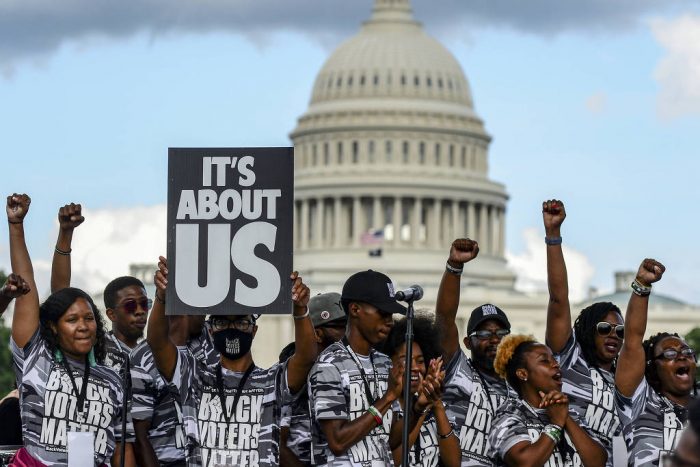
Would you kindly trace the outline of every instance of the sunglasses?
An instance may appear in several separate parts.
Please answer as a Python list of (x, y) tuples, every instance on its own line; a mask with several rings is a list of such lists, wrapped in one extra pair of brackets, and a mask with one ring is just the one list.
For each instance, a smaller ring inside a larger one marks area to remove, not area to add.
[(673, 348), (664, 350), (661, 354), (654, 357), (654, 360), (662, 359), (670, 361), (676, 360), (680, 356), (690, 359), (695, 359), (696, 353), (692, 348), (684, 348), (680, 350), (672, 349)]
[(244, 332), (251, 330), (255, 326), (255, 322), (250, 320), (244, 319), (240, 319), (233, 321), (229, 320), (225, 318), (217, 318), (209, 320), (213, 331), (220, 331), (225, 330), (230, 328), (234, 328)]
[(491, 338), (495, 336), (499, 339), (501, 339), (509, 334), (510, 334), (510, 330), (506, 329), (499, 329), (495, 331), (483, 330), (475, 331), (470, 334), (469, 333), (469, 337), (475, 337), (480, 340), (486, 340)]
[(131, 299), (127, 299), (118, 305), (128, 313), (132, 314), (136, 312), (139, 307), (147, 312), (151, 309), (153, 301), (150, 299), (144, 298), (139, 300)]
[(614, 331), (618, 338), (623, 339), (624, 337), (624, 325), (620, 324), (616, 325), (606, 322), (599, 322), (596, 326), (596, 330), (599, 335), (604, 336), (608, 336)]

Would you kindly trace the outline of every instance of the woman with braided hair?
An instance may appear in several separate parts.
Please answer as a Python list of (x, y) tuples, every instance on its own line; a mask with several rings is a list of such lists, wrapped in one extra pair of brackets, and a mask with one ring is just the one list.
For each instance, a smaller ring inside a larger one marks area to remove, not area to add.
[(550, 349), (530, 336), (522, 335), (508, 335), (499, 344), (494, 364), (495, 370), (515, 391), (518, 397), (509, 399), (497, 410), (489, 439), (491, 447), (490, 455), (498, 466), (528, 466), (569, 467), (581, 465), (599, 467), (605, 465), (607, 453), (601, 444), (590, 435), (576, 413), (569, 410), (569, 398), (561, 392), (562, 381), (560, 368)]
[[(52, 294), (40, 306), (31, 262), (25, 241), (23, 221), (29, 209), (30, 199), (27, 195), (14, 194), (8, 197), (6, 207), (9, 229), (11, 262), (13, 271), (25, 279), (30, 289), (28, 293), (17, 298), (12, 326), (11, 345), (20, 400), (24, 444), (10, 465), (25, 466), (67, 465), (69, 440), (73, 432), (92, 433), (95, 465), (118, 464), (121, 427), (123, 389), (121, 380), (115, 371), (103, 364), (105, 353), (105, 333), (104, 324), (97, 308), (88, 294), (77, 288), (64, 288)], [(127, 450), (126, 459), (132, 454)]]
[(614, 304), (607, 302), (595, 303), (579, 312), (572, 329), (567, 272), (562, 248), (561, 227), (566, 217), (565, 205), (559, 200), (554, 199), (543, 202), (542, 211), (545, 234), (549, 296), (547, 312), (546, 343), (552, 350), (560, 365), (563, 379), (562, 391), (568, 396), (571, 408), (584, 420), (590, 431), (604, 446), (608, 454), (607, 467), (613, 467), (613, 438), (621, 436), (621, 426), (614, 402), (615, 396), (614, 376), (616, 359), (622, 344), (624, 330), (621, 311)]
[(646, 329), (649, 296), (654, 283), (661, 279), (666, 267), (652, 259), (645, 259), (639, 267), (626, 313), (625, 328), (625, 338), (619, 358), (615, 381), (617, 390), (616, 401), (628, 452), (628, 465), (637, 467), (658, 466), (663, 464), (663, 458), (673, 453), (687, 418), (687, 408), (694, 395), (696, 364), (695, 352), (677, 334), (659, 333), (642, 342)]

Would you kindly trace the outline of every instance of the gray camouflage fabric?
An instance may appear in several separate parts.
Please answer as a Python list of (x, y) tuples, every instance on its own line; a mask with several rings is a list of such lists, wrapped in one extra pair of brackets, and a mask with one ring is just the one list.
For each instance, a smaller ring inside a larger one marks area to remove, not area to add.
[(562, 391), (569, 397), (570, 407), (578, 413), (580, 418), (584, 419), (592, 435), (601, 442), (608, 454), (607, 466), (612, 467), (613, 463), (613, 437), (621, 434), (622, 429), (615, 405), (615, 390), (614, 375), (606, 370), (590, 367), (583, 357), (580, 344), (576, 340), (573, 330), (571, 336), (562, 351), (554, 356), (560, 364), (563, 382)]
[[(496, 466), (506, 466), (504, 460), (507, 452), (514, 446), (522, 441), (534, 443), (543, 435), (542, 430), (550, 422), (545, 409), (532, 408), (525, 401), (518, 399), (509, 399), (504, 405), (499, 408), (492, 424), (492, 429), (489, 436), (490, 444), (489, 456), (493, 458)], [(557, 445), (543, 467), (579, 467), (583, 465), (580, 458), (566, 432), (564, 434), (573, 451), (573, 455), (562, 453)], [(582, 428), (587, 429), (586, 425), (579, 420), (576, 412), (570, 410), (570, 415)]]
[[(317, 465), (326, 464), (330, 467), (377, 467), (394, 466), (388, 440), (393, 417), (393, 409), (389, 409), (383, 418), (383, 424), (374, 428), (367, 436), (354, 445), (344, 454), (335, 456), (329, 448), (318, 420), (353, 420), (364, 414), (369, 406), (363, 380), (357, 365), (343, 343), (338, 341), (328, 347), (320, 354), (316, 363), (309, 373), (308, 386), (312, 419), (313, 464)], [(375, 375), (369, 356), (356, 355), (367, 376), (371, 391), (375, 400), (380, 399), (387, 390), (391, 361), (386, 355), (372, 349), (372, 356), (376, 370)]]
[(131, 355), (132, 401), (131, 415), (134, 420), (146, 420), (150, 422), (148, 437), (151, 445), (160, 462), (167, 463), (185, 461), (187, 454), (187, 440), (185, 435), (183, 413), (178, 399), (178, 393), (174, 391), (174, 387), (166, 382), (156, 367), (153, 355), (148, 344), (144, 341), (135, 348)]
[(311, 423), (308, 392), (305, 387), (294, 400), (282, 407), (282, 417), (280, 425), (289, 428), (289, 433), (287, 441), (287, 446), (301, 462), (307, 465), (311, 465)]
[(628, 466), (633, 467), (644, 467), (659, 466), (663, 457), (674, 450), (681, 435), (683, 425), (673, 409), (684, 410), (656, 392), (647, 383), (644, 378), (630, 399), (616, 391), (616, 402), (628, 452)]
[[(437, 424), (432, 410), (422, 423), (419, 434), (414, 444), (409, 450), (409, 467), (437, 467), (440, 463), (440, 457), (439, 438), (437, 428)], [(396, 407), (394, 416), (398, 418), (403, 417), (403, 411), (400, 405)], [(454, 421), (448, 419), (454, 431), (455, 428)]]
[[(216, 384), (216, 371), (197, 361), (187, 348), (179, 348), (176, 367), (172, 383), (177, 390), (185, 414), (188, 434), (196, 438), (201, 466), (212, 467), (223, 465), (274, 466), (279, 465), (279, 426), (281, 415), (281, 406), (292, 398), (287, 383), (287, 364), (277, 364), (267, 370), (255, 367), (242, 390), (238, 405), (230, 419), (231, 423), (227, 425), (224, 417)], [(227, 412), (231, 412), (234, 398), (243, 373), (230, 371), (225, 368), (222, 370)]]
[[(94, 432), (95, 465), (110, 464), (115, 445), (121, 438), (122, 394), (122, 383), (116, 372), (110, 368), (100, 364), (91, 367), (86, 392), (84, 411), (77, 410), (77, 397), (70, 378), (63, 365), (56, 362), (37, 330), (25, 347), (20, 349), (12, 339), (11, 346), (20, 397), (24, 444), (30, 455), (46, 465), (67, 465), (67, 432)], [(82, 387), (85, 363), (67, 359), (78, 389)]]
[[(126, 359), (129, 358), (133, 349), (130, 348), (120, 340), (111, 331), (106, 334), (105, 345), (105, 356), (104, 365), (113, 369), (119, 376), (122, 382), (122, 388), (126, 387), (127, 377), (129, 386), (131, 386), (131, 375), (125, 375), (126, 364)], [(131, 413), (132, 397), (128, 394), (127, 398), (128, 410), (127, 408), (126, 442), (135, 442), (135, 433)]]
[(188, 341), (186, 346), (197, 361), (212, 369), (218, 365), (220, 361), (220, 353), (214, 348), (212, 338), (210, 332), (210, 327), (208, 322), (205, 322), (202, 327), (201, 333), (197, 338), (191, 339)]
[(489, 438), (494, 412), (507, 400), (509, 393), (506, 383), (502, 379), (479, 373), (460, 347), (447, 366), (443, 399), (449, 419), (454, 421), (462, 453), (461, 465), (465, 467), (482, 466), (492, 466), (494, 461), (488, 456), (489, 448)]

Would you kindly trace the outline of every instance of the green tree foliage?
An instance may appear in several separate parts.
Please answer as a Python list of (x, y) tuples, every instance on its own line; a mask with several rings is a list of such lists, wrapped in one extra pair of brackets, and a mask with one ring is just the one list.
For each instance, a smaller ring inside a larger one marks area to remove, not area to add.
[[(2, 397), (14, 388), (15, 380), (15, 376), (12, 364), (12, 357), (9, 345), (10, 339), (10, 329), (5, 326), (4, 319), (0, 319), (0, 399)], [(7, 277), (4, 271), (0, 269), (0, 288), (5, 282)]]
[[(687, 344), (697, 352), (700, 352), (700, 327), (695, 327), (686, 334), (685, 337)], [(696, 372), (696, 381), (700, 381), (700, 372)]]

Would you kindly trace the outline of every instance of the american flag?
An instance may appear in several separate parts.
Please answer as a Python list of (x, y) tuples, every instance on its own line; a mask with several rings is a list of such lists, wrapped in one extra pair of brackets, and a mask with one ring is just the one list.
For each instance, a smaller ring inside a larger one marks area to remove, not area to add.
[(382, 244), (384, 239), (384, 235), (383, 230), (370, 229), (362, 234), (360, 238), (361, 245), (375, 245)]

